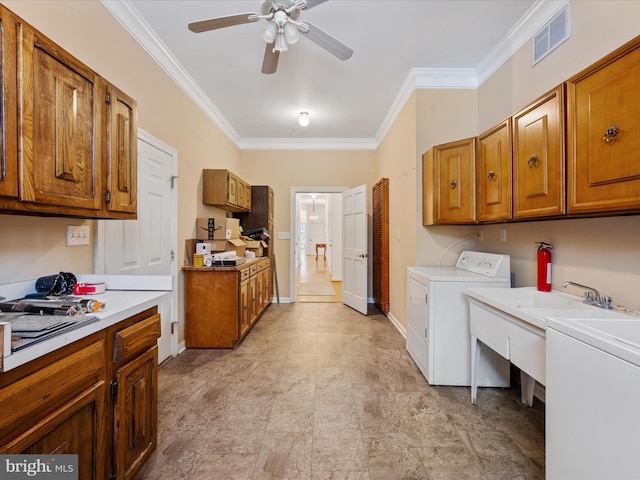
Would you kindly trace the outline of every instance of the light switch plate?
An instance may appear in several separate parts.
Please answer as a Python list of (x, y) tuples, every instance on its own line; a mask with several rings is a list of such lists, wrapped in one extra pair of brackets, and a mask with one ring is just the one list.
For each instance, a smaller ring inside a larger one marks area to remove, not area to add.
[(278, 239), (286, 240), (290, 239), (290, 232), (278, 232)]
[(89, 245), (90, 241), (90, 230), (89, 226), (81, 226), (67, 225), (66, 246), (76, 246)]

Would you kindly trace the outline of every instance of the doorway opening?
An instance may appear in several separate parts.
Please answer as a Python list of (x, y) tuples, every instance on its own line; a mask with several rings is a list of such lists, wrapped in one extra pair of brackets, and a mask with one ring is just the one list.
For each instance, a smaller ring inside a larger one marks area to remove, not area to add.
[(291, 187), (291, 210), (290, 283), (290, 302), (342, 302), (342, 194), (348, 188), (340, 187)]

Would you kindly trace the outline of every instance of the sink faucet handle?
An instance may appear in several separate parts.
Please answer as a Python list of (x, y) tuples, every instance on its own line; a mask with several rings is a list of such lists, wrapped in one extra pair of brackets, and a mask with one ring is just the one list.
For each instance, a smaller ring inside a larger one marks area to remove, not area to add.
[(584, 294), (585, 299), (584, 302), (585, 303), (591, 304), (596, 303), (595, 295), (594, 292), (590, 291), (585, 291)]
[(606, 309), (613, 309), (614, 307), (612, 303), (612, 297), (611, 297), (607, 295), (603, 295), (601, 301), (601, 306)]

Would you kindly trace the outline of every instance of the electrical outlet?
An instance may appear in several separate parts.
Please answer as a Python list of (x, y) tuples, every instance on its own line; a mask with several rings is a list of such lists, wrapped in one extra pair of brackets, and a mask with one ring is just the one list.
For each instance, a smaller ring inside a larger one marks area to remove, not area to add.
[(500, 231), (500, 239), (502, 242), (506, 242), (507, 240), (507, 230), (506, 228), (502, 228)]
[(66, 246), (76, 246), (89, 245), (90, 239), (90, 231), (89, 226), (81, 226), (67, 225)]

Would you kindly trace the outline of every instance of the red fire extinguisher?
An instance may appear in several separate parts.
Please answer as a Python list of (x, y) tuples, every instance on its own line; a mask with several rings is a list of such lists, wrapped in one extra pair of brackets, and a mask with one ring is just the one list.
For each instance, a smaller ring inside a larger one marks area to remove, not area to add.
[(552, 271), (551, 253), (552, 245), (545, 242), (536, 242), (539, 246), (537, 252), (538, 268), (537, 291), (547, 292), (551, 292), (551, 269)]

